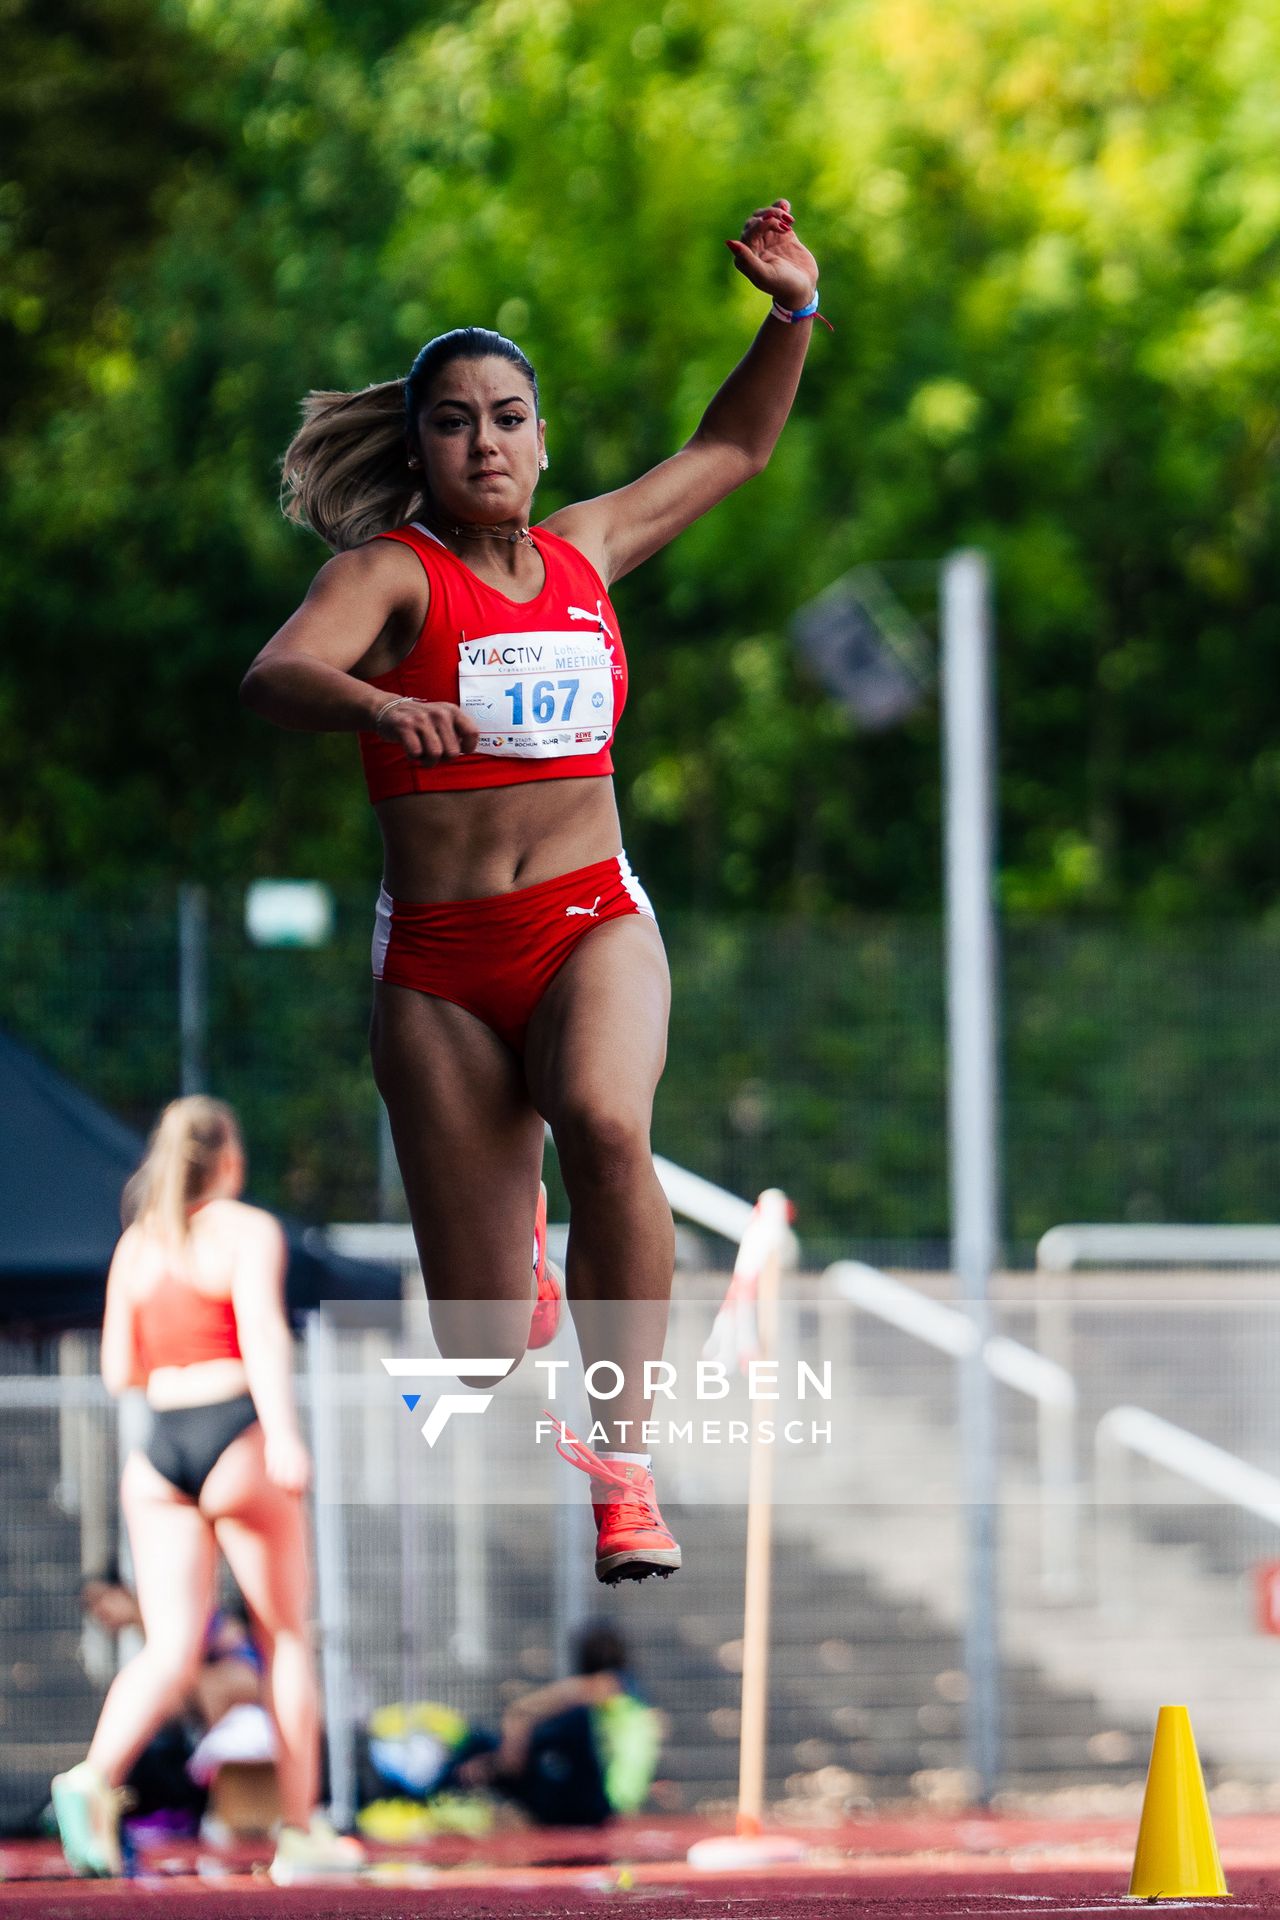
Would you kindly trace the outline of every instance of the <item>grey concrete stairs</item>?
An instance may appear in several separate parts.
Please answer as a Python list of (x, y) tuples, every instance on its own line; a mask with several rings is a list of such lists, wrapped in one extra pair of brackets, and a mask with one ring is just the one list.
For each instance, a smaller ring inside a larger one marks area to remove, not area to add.
[[(1046, 1598), (1039, 1577), (1040, 1524), (1031, 1403), (1000, 1392), (1002, 1468), (999, 1522), (1003, 1649), (1007, 1661), (1030, 1663), (1053, 1688), (1092, 1695), (1103, 1726), (1091, 1752), (1141, 1775), (1157, 1707), (1171, 1700), (1188, 1704), (1209, 1777), (1265, 1784), (1280, 1778), (1280, 1647), (1257, 1629), (1253, 1582), (1258, 1561), (1280, 1556), (1280, 1532), (1149, 1469), (1136, 1475), (1137, 1505), (1099, 1517), (1088, 1499), (1089, 1440), (1098, 1417), (1112, 1404), (1137, 1403), (1276, 1472), (1275, 1411), (1267, 1389), (1278, 1359), (1253, 1297), (1240, 1310), (1247, 1328), (1233, 1324), (1230, 1309), (1184, 1287), (1172, 1333), (1165, 1330), (1158, 1300), (1132, 1297), (1131, 1279), (1080, 1317), (1071, 1354), (1081, 1393), (1080, 1445), (1082, 1489), (1078, 1590), (1069, 1602)], [(839, 1534), (811, 1515), (807, 1532), (831, 1563), (874, 1580), (902, 1602), (926, 1602), (941, 1622), (960, 1628), (966, 1601), (966, 1544), (951, 1386), (944, 1364), (888, 1329), (876, 1328), (859, 1332), (858, 1434), (875, 1437), (840, 1476), (852, 1523)], [(806, 1509), (796, 1508), (790, 1522), (805, 1530)], [(1099, 1561), (1111, 1566), (1110, 1578), (1099, 1587)]]
[(52, 1496), (57, 1475), (56, 1421), (45, 1413), (6, 1411), (0, 1414), (0, 1712), (0, 1831), (24, 1826), (45, 1800), (51, 1774), (82, 1758), (96, 1720), (101, 1692), (86, 1676), (78, 1657), (81, 1627), (79, 1608), (80, 1553), (78, 1524), (59, 1509)]
[[(964, 1688), (958, 1627), (918, 1599), (904, 1598), (841, 1552), (824, 1555), (791, 1515), (778, 1532), (772, 1625), (767, 1770), (771, 1798), (815, 1790), (826, 1770), (839, 1769), (838, 1796), (852, 1803), (910, 1796), (941, 1773), (958, 1777), (965, 1764)], [(689, 1808), (733, 1799), (737, 1785), (745, 1521), (741, 1509), (665, 1507), (685, 1551), (684, 1569), (670, 1581), (594, 1593), (593, 1611), (620, 1626), (632, 1647), (637, 1678), (666, 1719), (668, 1734), (662, 1762), (662, 1805)], [(1010, 1783), (1049, 1788), (1083, 1778), (1128, 1778), (1127, 1755), (1116, 1766), (1095, 1743), (1112, 1725), (1085, 1686), (1055, 1686), (1026, 1659), (1007, 1661), (1006, 1758)], [(507, 1649), (511, 1670), (535, 1679), (550, 1670), (549, 1617), (546, 1610), (546, 1545), (525, 1509), (487, 1509), (490, 1540), (502, 1559), (506, 1583), (491, 1600), (491, 1633)], [(504, 1604), (504, 1590), (524, 1599), (514, 1614)]]
[[(865, 1320), (858, 1326), (851, 1433), (839, 1452), (813, 1461), (805, 1503), (777, 1511), (768, 1765), (769, 1794), (781, 1798), (825, 1777), (846, 1800), (895, 1798), (962, 1775), (966, 1757), (961, 1639), (965, 1606), (965, 1549), (950, 1363)], [(1137, 1510), (1132, 1584), (1125, 1607), (1100, 1612), (1093, 1588), (1094, 1541), (1088, 1514), (1082, 1529), (1081, 1591), (1070, 1603), (1048, 1601), (1040, 1589), (1031, 1409), (1002, 1391), (1001, 1565), (1006, 1784), (1026, 1790), (1141, 1776), (1156, 1706), (1171, 1699), (1188, 1702), (1210, 1778), (1280, 1778), (1280, 1650), (1254, 1628), (1250, 1579), (1253, 1563), (1276, 1546), (1268, 1530), (1211, 1507), (1162, 1504)], [(455, 1518), (447, 1507), (347, 1510), (355, 1700), (361, 1711), (404, 1696), (446, 1699), (476, 1718), (494, 1718), (515, 1691), (554, 1672), (551, 1568), (557, 1548), (552, 1511), (530, 1505), (485, 1507), (487, 1658), (473, 1667), (460, 1660)], [(79, 1529), (51, 1499), (58, 1465), (55, 1417), (9, 1411), (0, 1416), (0, 1822), (13, 1822), (42, 1798), (50, 1773), (82, 1753), (102, 1694), (78, 1664)], [(736, 1788), (744, 1517), (739, 1507), (666, 1508), (685, 1549), (685, 1568), (674, 1580), (611, 1593), (591, 1587), (589, 1610), (618, 1621), (634, 1644), (637, 1675), (667, 1718), (663, 1804), (687, 1807), (730, 1799)], [(1106, 1406), (1131, 1399), (1243, 1452), (1240, 1394), (1264, 1409), (1276, 1364), (1257, 1326), (1227, 1327), (1215, 1349), (1212, 1317), (1188, 1318), (1161, 1344), (1147, 1309), (1076, 1329), (1073, 1363), (1083, 1391), (1082, 1437)], [(1252, 1459), (1275, 1468), (1280, 1448), (1254, 1420)]]

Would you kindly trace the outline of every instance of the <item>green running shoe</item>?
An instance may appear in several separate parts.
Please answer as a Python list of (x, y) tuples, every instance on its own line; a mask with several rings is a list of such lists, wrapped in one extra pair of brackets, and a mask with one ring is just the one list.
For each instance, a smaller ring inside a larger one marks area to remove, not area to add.
[(119, 1837), (119, 1819), (124, 1793), (111, 1787), (87, 1761), (52, 1779), (51, 1796), (65, 1859), (78, 1877), (120, 1877), (123, 1867)]

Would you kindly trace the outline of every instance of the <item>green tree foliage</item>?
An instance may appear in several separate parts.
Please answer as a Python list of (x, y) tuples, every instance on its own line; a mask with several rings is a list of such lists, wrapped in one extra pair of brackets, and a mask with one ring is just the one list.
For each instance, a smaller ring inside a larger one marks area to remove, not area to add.
[[(3, 447), (3, 607), (13, 644), (0, 671), (0, 864), (36, 879), (302, 871), (369, 876), (377, 851), (349, 740), (277, 735), (236, 708), (241, 669), (300, 594), (323, 551), (275, 512), (275, 464), (308, 386), (355, 386), (403, 369), (423, 337), (467, 320), (498, 325), (524, 342), (542, 374), (553, 461), (545, 507), (619, 483), (678, 445), (759, 321), (760, 299), (733, 272), (722, 242), (754, 204), (786, 192), (823, 267), (823, 303), (839, 331), (816, 337), (799, 405), (769, 471), (617, 590), (635, 675), (618, 757), (629, 844), (665, 901), (696, 904), (928, 906), (938, 894), (937, 715), (881, 737), (861, 736), (798, 672), (785, 632), (794, 608), (856, 562), (919, 562), (974, 540), (992, 550), (999, 584), (1004, 888), (1021, 909), (1249, 910), (1271, 904), (1280, 762), (1275, 640), (1280, 255), (1273, 98), (1280, 20), (1269, 0), (1062, 0), (670, 0), (496, 0), (439, 7), (304, 0), (130, 0), (131, 44), (90, 59), (85, 22), (120, 23), (127, 0), (36, 10), (7, 1), (21, 27), (24, 74), (68, 67), (93, 100), (19, 140), (4, 200), (20, 262), (23, 408)], [(97, 197), (74, 228), (53, 219), (61, 185), (84, 173)], [(146, 75), (147, 114), (129, 92)]]
[(199, 116), (199, 63), (190, 37), (158, 21), (144, 0), (1, 0), (5, 59), (0, 75), (0, 149), (6, 174), (0, 187), (0, 404), (6, 419), (48, 406), (62, 371), (61, 356), (73, 351), (92, 326), (97, 303), (122, 265), (135, 259), (164, 227), (163, 192), (186, 158), (199, 149), (221, 155), (223, 136)]
[[(663, 914), (674, 987), (669, 1065), (657, 1092), (654, 1137), (665, 1155), (742, 1195), (778, 1183), (795, 1200), (806, 1258), (816, 1265), (857, 1248), (867, 1259), (944, 1267), (949, 1233), (943, 942), (934, 916), (704, 914), (676, 910)], [(1257, 1016), (1272, 994), (1280, 960), (1280, 928), (1226, 922), (1151, 926), (1040, 917), (1011, 925), (1004, 944), (1004, 1223), (1008, 1256), (1028, 1263), (1040, 1234), (1064, 1219), (1246, 1222), (1274, 1217), (1280, 1027)], [(262, 1203), (329, 1220), (376, 1218), (379, 1205), (377, 1101), (365, 1049), (369, 904), (366, 884), (338, 889), (335, 938), (319, 950), (257, 949), (246, 939), (240, 885), (210, 890), (207, 1055), (213, 1088), (237, 1106), (250, 1148), (251, 1191)], [(144, 1133), (178, 1082), (177, 928), (171, 889), (128, 885), (105, 905), (64, 887), (7, 887), (0, 891), (0, 1027), (20, 1037)], [(551, 1155), (552, 1218), (563, 1218), (566, 1204)]]

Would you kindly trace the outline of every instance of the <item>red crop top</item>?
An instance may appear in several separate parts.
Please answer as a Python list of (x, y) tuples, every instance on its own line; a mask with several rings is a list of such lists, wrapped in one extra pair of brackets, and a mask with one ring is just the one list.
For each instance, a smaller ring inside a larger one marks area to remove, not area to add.
[(486, 583), (434, 536), (415, 523), (377, 537), (397, 540), (415, 551), (429, 580), (430, 604), (422, 632), (403, 662), (367, 683), (393, 694), (460, 705), (477, 721), (482, 733), (477, 751), (430, 767), (411, 761), (399, 744), (369, 730), (357, 736), (372, 802), (415, 792), (481, 788), (552, 778), (611, 774), (611, 743), (627, 692), (627, 668), (616, 615), (597, 571), (573, 545), (542, 528), (532, 536), (546, 571), (542, 589), (530, 602), (520, 604)]
[(243, 1358), (232, 1299), (211, 1296), (175, 1274), (169, 1271), (134, 1309), (134, 1337), (139, 1360), (147, 1376), (157, 1368), (189, 1365), (213, 1359)]

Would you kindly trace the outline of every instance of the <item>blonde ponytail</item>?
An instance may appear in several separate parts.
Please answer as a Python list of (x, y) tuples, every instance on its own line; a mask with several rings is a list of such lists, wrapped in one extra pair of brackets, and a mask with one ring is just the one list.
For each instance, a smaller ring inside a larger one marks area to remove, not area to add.
[(122, 1218), (125, 1225), (136, 1224), (171, 1240), (186, 1240), (189, 1228), (188, 1209), (200, 1201), (212, 1182), (219, 1157), (228, 1146), (241, 1144), (238, 1124), (230, 1106), (198, 1094), (175, 1100), (164, 1109), (152, 1132), (143, 1161), (125, 1185), (122, 1200)]
[(312, 528), (336, 552), (361, 545), (378, 533), (412, 520), (421, 503), (421, 483), (409, 468), (405, 434), (405, 380), (398, 379), (369, 386), (357, 392), (312, 391), (302, 403), (303, 422), (282, 458), (281, 508), (288, 520)]

